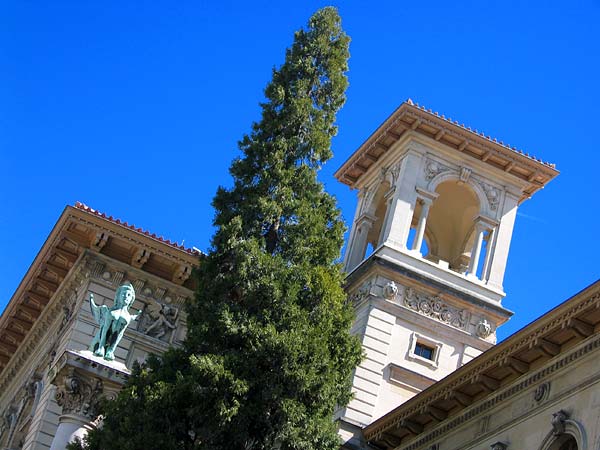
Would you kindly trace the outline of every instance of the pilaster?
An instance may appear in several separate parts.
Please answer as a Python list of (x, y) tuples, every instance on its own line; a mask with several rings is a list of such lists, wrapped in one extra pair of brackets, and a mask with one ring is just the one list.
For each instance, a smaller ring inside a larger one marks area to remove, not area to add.
[(130, 373), (122, 363), (114, 362), (109, 362), (94, 356), (88, 351), (77, 352), (66, 350), (50, 372), (50, 381), (57, 387), (55, 395), (56, 401), (61, 408), (58, 427), (51, 445), (50, 450), (64, 450), (69, 443), (77, 439), (81, 439), (92, 429), (96, 427), (101, 420), (98, 409), (99, 404), (102, 398), (114, 399)]

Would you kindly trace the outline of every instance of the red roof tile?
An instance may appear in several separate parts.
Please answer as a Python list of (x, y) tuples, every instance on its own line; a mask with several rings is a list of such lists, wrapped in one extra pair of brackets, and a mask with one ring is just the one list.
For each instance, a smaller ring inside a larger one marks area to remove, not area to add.
[(135, 226), (135, 225), (124, 222), (117, 218), (116, 219), (112, 216), (108, 216), (104, 213), (98, 211), (78, 201), (76, 201), (74, 207), (86, 212), (90, 213), (107, 220), (108, 221), (149, 237), (172, 247), (182, 250), (191, 255), (198, 255), (202, 254), (198, 250), (187, 248), (182, 245), (180, 245), (175, 242), (157, 235), (141, 228)]

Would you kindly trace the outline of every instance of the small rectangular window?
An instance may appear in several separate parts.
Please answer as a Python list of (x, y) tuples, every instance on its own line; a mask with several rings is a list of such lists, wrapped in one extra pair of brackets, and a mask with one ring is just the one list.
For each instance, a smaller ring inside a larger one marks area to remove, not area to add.
[(431, 347), (425, 345), (421, 343), (417, 342), (415, 345), (414, 354), (429, 360), (434, 360), (434, 355), (435, 349)]

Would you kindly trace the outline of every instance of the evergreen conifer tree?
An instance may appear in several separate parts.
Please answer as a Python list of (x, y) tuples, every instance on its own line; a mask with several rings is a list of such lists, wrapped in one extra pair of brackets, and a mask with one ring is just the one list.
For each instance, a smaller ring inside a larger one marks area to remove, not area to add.
[(333, 416), (336, 406), (345, 405), (350, 399), (351, 373), (362, 357), (359, 343), (349, 332), (353, 314), (341, 286), (344, 279), (337, 261), (345, 229), (334, 201), (317, 178), (317, 169), (331, 157), (330, 142), (336, 133), (335, 116), (345, 100), (349, 37), (343, 32), (336, 9), (328, 7), (315, 12), (305, 29), (299, 30), (282, 66), (273, 72), (272, 80), (266, 87), (261, 120), (252, 126), (252, 132), (239, 143), (243, 155), (232, 163), (233, 187), (219, 189), (214, 199), (216, 231), (209, 254), (202, 259), (196, 272), (199, 288), (188, 310), (188, 335), (182, 348), (172, 349), (137, 368), (116, 400), (106, 405), (103, 428), (91, 432), (83, 446), (91, 450), (128, 449), (295, 450), (333, 450), (339, 448)]

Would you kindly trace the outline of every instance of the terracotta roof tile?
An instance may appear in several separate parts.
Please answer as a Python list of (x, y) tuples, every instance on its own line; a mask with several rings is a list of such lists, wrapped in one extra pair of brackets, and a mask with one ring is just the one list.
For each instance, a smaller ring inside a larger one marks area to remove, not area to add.
[(90, 213), (107, 220), (113, 223), (147, 236), (160, 242), (183, 251), (192, 255), (199, 255), (202, 253), (197, 250), (188, 248), (175, 242), (157, 235), (134, 225), (130, 224), (112, 216), (109, 216), (88, 206), (81, 202), (77, 201), (74, 206), (76, 208), (86, 212)]
[(534, 156), (524, 152), (521, 150), (497, 140), (496, 138), (492, 138), (484, 133), (459, 123), (451, 118), (441, 115), (437, 112), (433, 112), (431, 109), (427, 109), (423, 106), (413, 101), (409, 97), (406, 101), (407, 104), (416, 107), (435, 116), (440, 119), (464, 129), (467, 131), (477, 134), (487, 140), (496, 144), (498, 144), (510, 150), (520, 154), (532, 160), (552, 168), (554, 169), (556, 165), (552, 163), (546, 162)]

